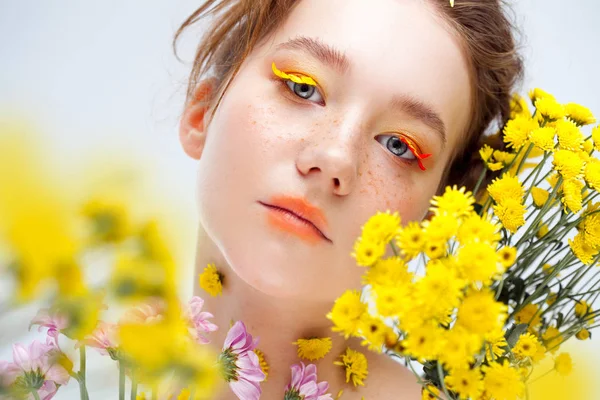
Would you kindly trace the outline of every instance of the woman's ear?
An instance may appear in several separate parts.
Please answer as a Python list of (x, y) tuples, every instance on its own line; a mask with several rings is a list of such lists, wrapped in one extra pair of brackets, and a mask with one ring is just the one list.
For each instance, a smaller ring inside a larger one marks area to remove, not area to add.
[(208, 112), (210, 103), (215, 90), (216, 82), (215, 78), (201, 80), (194, 91), (193, 98), (186, 107), (180, 122), (179, 137), (182, 147), (186, 154), (194, 159), (198, 160), (202, 153), (205, 141), (208, 122)]

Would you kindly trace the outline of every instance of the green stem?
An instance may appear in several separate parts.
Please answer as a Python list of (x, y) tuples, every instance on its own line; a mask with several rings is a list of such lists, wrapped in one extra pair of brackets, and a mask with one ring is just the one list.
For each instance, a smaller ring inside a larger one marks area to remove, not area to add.
[(441, 364), (438, 360), (437, 365), (438, 377), (439, 375), (441, 385), (444, 393), (447, 397), (448, 400), (452, 399), (446, 387), (444, 377), (443, 369)]
[(123, 361), (119, 361), (119, 400), (125, 400), (125, 366), (123, 365)]
[(130, 399), (132, 400), (136, 400), (137, 396), (137, 380), (135, 379), (135, 375), (132, 370), (131, 375), (131, 394)]
[(487, 172), (487, 168), (485, 166), (477, 181), (472, 193), (473, 193), (473, 196), (477, 196), (478, 191), (484, 179)]
[(35, 400), (40, 400), (39, 394), (38, 394), (37, 390), (33, 389), (30, 390), (30, 391), (32, 394)]
[(88, 400), (89, 396), (86, 385), (86, 347), (81, 345), (80, 350), (80, 364), (79, 379), (78, 379), (80, 391), (80, 400)]

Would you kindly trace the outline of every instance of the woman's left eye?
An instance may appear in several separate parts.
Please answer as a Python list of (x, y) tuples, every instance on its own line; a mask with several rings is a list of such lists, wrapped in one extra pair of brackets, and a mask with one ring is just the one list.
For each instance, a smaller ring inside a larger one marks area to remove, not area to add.
[(297, 83), (290, 80), (284, 80), (289, 89), (297, 96), (303, 99), (308, 100), (319, 103), (323, 103), (323, 99), (319, 91), (316, 86), (305, 83)]
[(388, 149), (391, 153), (400, 158), (407, 160), (417, 160), (416, 155), (412, 151), (406, 142), (402, 140), (397, 136), (393, 135), (376, 135), (376, 140)]

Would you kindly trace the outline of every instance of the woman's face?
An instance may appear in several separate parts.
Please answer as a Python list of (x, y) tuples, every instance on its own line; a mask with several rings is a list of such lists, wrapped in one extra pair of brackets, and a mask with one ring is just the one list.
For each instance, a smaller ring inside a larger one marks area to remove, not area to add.
[[(206, 138), (199, 156), (197, 183), (199, 215), (202, 226), (239, 277), (258, 290), (273, 296), (331, 301), (347, 288), (359, 287), (362, 270), (349, 255), (365, 221), (379, 210), (398, 210), (403, 223), (424, 218), (451, 156), (464, 136), (470, 113), (471, 91), (468, 67), (458, 40), (426, 2), (410, 0), (303, 0), (295, 7), (286, 21), (247, 58), (227, 90), (213, 118), (195, 126)], [(273, 73), (272, 62), (282, 72), (312, 78), (318, 87), (286, 81)], [(422, 161), (424, 171), (406, 142), (412, 143), (417, 152), (433, 154)], [(313, 222), (321, 231), (280, 209), (289, 209)]]

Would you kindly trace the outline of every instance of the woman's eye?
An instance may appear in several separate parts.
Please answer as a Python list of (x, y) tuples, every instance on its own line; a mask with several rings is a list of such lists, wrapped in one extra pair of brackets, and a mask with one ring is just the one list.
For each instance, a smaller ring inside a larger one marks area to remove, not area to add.
[[(301, 98), (319, 103), (323, 103), (323, 99), (316, 86), (305, 83), (297, 83), (290, 80), (285, 81), (290, 90), (296, 95)], [(316, 93), (316, 97), (312, 98)]]
[(405, 142), (396, 136), (394, 135), (377, 135), (376, 140), (388, 149), (391, 153), (400, 158), (403, 158), (407, 160), (417, 160), (416, 156)]

